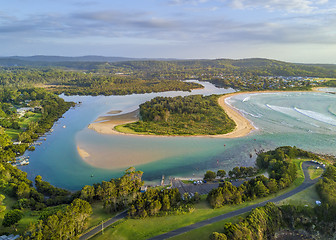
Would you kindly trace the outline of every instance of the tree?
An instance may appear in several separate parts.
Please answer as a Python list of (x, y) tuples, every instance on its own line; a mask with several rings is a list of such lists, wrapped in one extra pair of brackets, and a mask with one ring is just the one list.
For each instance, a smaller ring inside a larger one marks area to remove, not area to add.
[(167, 211), (170, 210), (170, 202), (169, 197), (166, 193), (163, 197), (162, 204), (162, 209), (163, 211)]
[(10, 136), (5, 133), (4, 134), (0, 134), (0, 148), (3, 148), (11, 144), (12, 143), (11, 140)]
[(224, 178), (226, 175), (226, 171), (224, 170), (218, 170), (217, 172), (217, 176), (221, 178)]
[(16, 210), (12, 210), (5, 214), (2, 224), (4, 227), (8, 227), (11, 226), (19, 221), (23, 216), (23, 214), (21, 210), (15, 209)]
[(95, 195), (95, 190), (93, 186), (86, 185), (86, 187), (85, 185), (81, 191), (81, 193), (80, 198), (89, 202), (93, 202), (92, 201)]
[(258, 197), (263, 197), (269, 194), (269, 191), (265, 186), (262, 181), (258, 181), (255, 186), (255, 192)]
[(275, 179), (270, 179), (268, 183), (266, 185), (269, 190), (270, 193), (275, 193), (278, 189), (278, 185)]
[(6, 210), (6, 206), (2, 206), (2, 203), (5, 198), (5, 196), (1, 194), (0, 195), (0, 213)]
[(204, 180), (209, 180), (210, 181), (216, 178), (216, 173), (212, 171), (208, 170), (204, 175)]
[(210, 235), (209, 239), (212, 240), (227, 240), (227, 238), (225, 234), (216, 232), (214, 232)]

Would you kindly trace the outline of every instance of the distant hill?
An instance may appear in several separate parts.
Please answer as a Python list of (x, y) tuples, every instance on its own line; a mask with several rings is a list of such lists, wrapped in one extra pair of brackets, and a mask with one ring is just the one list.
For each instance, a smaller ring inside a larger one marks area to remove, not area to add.
[(117, 71), (125, 72), (141, 71), (162, 73), (171, 72), (196, 72), (200, 70), (207, 70), (211, 71), (215, 70), (236, 73), (249, 72), (261, 76), (300, 76), (323, 77), (336, 77), (336, 64), (309, 64), (291, 63), (275, 60), (260, 58), (238, 59), (239, 60), (227, 59), (195, 59), (189, 60), (167, 59), (156, 59), (134, 58), (117, 57), (91, 56), (70, 57), (58, 56), (47, 56), (39, 55), (37, 56), (31, 56), (27, 57), (23, 56), (0, 57), (0, 66), (5, 67), (55, 67), (65, 69), (96, 71), (103, 70), (111, 71), (113, 69), (118, 69)]
[(142, 60), (146, 60), (144, 59), (129, 58), (123, 57), (109, 57), (92, 55), (75, 57), (55, 56), (37, 55), (35, 56), (15, 56), (3, 58), (0, 58), (1, 59), (19, 60), (23, 61), (40, 62), (116, 62), (127, 61)]
[(169, 61), (175, 59), (162, 59), (138, 58), (116, 57), (109, 57), (92, 55), (75, 57), (57, 56), (36, 55), (34, 56), (20, 56), (0, 57), (0, 66), (7, 67), (19, 66), (28, 67), (60, 67), (80, 69), (90, 69), (99, 68), (98, 64), (99, 65), (103, 63), (110, 63), (130, 61)]

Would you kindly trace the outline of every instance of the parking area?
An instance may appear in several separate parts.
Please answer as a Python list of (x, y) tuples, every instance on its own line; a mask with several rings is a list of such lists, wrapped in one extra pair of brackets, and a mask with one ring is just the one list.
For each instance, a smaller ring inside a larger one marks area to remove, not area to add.
[[(214, 182), (200, 183), (196, 184), (190, 183), (187, 184), (182, 182), (180, 179), (174, 178), (172, 181), (172, 187), (174, 188), (178, 188), (180, 192), (183, 195), (185, 193), (193, 194), (197, 192), (201, 195), (206, 194), (207, 194), (213, 189), (218, 187), (220, 183), (221, 182)], [(231, 183), (235, 186), (237, 187), (241, 185), (245, 180), (239, 180), (237, 181), (232, 181)]]

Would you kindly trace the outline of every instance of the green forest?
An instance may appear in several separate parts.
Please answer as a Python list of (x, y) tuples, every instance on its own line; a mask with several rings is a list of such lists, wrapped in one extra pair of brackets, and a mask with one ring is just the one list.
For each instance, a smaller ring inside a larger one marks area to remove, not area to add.
[(113, 62), (45, 62), (0, 58), (0, 85), (5, 86), (23, 87), (42, 86), (58, 94), (63, 93), (70, 95), (123, 95), (135, 93), (144, 93), (181, 90), (186, 91), (201, 87), (201, 85), (184, 81), (182, 80), (194, 79), (202, 81), (208, 81), (225, 88), (231, 87), (237, 90), (308, 90), (315, 86), (323, 85), (323, 82), (314, 81), (314, 78), (336, 78), (336, 67), (332, 65), (319, 65), (297, 64), (265, 59), (251, 59), (233, 60), (227, 59), (205, 60), (172, 60), (168, 61), (148, 60)]
[[(218, 104), (218, 96), (213, 95), (211, 96), (191, 95), (193, 96), (179, 97), (157, 97), (145, 103), (140, 105), (140, 112), (141, 120), (137, 122), (124, 125), (121, 127), (130, 129), (136, 133), (154, 134), (161, 135), (207, 135), (224, 134), (233, 130), (235, 126), (234, 120), (230, 119), (220, 106)], [(119, 130), (118, 126), (116, 129)]]

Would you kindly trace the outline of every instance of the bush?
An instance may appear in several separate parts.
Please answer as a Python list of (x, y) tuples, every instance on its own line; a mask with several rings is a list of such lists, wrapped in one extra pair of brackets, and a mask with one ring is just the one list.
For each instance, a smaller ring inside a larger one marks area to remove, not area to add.
[(12, 210), (5, 214), (2, 224), (4, 227), (8, 227), (11, 226), (19, 221), (23, 216), (23, 214), (21, 210), (15, 209), (16, 210)]
[(216, 173), (212, 171), (208, 170), (210, 171), (207, 171), (204, 175), (204, 180), (209, 180), (210, 181), (216, 178)]

